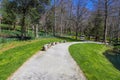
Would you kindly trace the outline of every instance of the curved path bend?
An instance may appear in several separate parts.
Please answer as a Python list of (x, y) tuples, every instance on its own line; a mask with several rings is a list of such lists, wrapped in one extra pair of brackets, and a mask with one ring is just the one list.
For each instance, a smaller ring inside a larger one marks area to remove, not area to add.
[(58, 44), (54, 46), (53, 46), (46, 51), (44, 52), (39, 51), (41, 52), (39, 52), (31, 58), (20, 67), (8, 80), (86, 80), (86, 79), (81, 70), (77, 65), (75, 61), (72, 58), (69, 53), (68, 49), (71, 44), (76, 44), (72, 42), (73, 43), (64, 43)]

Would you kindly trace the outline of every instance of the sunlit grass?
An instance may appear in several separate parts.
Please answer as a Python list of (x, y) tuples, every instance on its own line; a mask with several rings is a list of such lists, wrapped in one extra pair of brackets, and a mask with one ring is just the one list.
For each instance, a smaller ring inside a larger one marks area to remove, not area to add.
[(3, 48), (1, 48), (0, 59), (0, 80), (5, 80), (20, 67), (23, 63), (38, 51), (42, 49), (43, 45), (51, 42), (60, 41), (64, 39), (50, 38), (45, 38), (47, 39), (42, 39), (30, 41), (18, 42), (13, 42), (9, 44), (5, 44)]
[(109, 49), (110, 48), (106, 46), (101, 44), (83, 43), (85, 44), (77, 44), (70, 46), (69, 50), (71, 54), (74, 59), (78, 64), (83, 71), (88, 80), (120, 80), (120, 71), (115, 68), (103, 54), (105, 51)]

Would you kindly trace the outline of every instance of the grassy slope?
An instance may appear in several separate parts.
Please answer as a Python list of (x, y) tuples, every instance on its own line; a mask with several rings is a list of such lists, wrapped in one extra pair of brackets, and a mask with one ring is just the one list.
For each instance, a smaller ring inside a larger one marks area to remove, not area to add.
[(51, 38), (51, 39), (49, 38), (47, 39), (42, 39), (33, 41), (25, 42), (21, 43), (23, 42), (18, 43), (20, 42), (16, 42), (16, 45), (13, 45), (13, 48), (9, 48), (9, 46), (10, 45), (6, 45), (6, 48), (8, 48), (7, 50), (4, 50), (4, 48), (1, 49), (0, 56), (0, 80), (5, 80), (14, 72), (29, 58), (42, 48), (42, 47), (44, 44), (56, 41), (61, 41), (61, 39)]
[(0, 54), (3, 52), (12, 48), (14, 48), (18, 46), (22, 46), (27, 44), (31, 44), (31, 43), (39, 41), (40, 40), (31, 40), (27, 41), (14, 41), (0, 44)]
[(103, 52), (104, 52), (108, 49), (110, 49), (104, 45), (97, 44), (87, 43), (89, 44), (85, 43), (87, 44), (77, 44), (70, 46), (70, 48), (69, 49), (72, 56), (81, 68), (85, 74), (85, 75), (88, 79), (89, 80), (120, 80), (120, 71), (119, 71), (115, 68), (113, 66), (106, 58), (103, 54)]

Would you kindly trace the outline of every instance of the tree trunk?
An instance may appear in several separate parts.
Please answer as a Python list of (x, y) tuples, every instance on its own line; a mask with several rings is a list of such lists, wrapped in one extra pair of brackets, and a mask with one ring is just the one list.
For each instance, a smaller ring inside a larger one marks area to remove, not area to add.
[[(1, 31), (1, 26), (0, 27), (0, 33)], [(1, 20), (0, 19), (0, 23), (1, 25)]]
[(95, 36), (95, 41), (99, 41), (100, 39), (98, 35)]
[(62, 11), (63, 7), (63, 0), (61, 0), (61, 7), (60, 20), (60, 28), (61, 26), (60, 36), (62, 36), (63, 32), (63, 9)]
[(103, 42), (106, 43), (107, 41), (107, 23), (108, 11), (108, 4), (107, 6), (108, 2), (109, 1), (105, 0), (105, 14), (104, 25), (104, 29)]
[(76, 41), (78, 38), (77, 39), (78, 36), (78, 23), (76, 21)]
[(39, 37), (38, 34), (38, 23), (36, 26), (35, 33), (35, 37), (38, 38)]
[(25, 22), (26, 12), (25, 10), (23, 16), (22, 20), (21, 33), (21, 40), (24, 40), (26, 36), (26, 29)]
[(0, 27), (0, 33), (1, 31), (1, 25)]
[(16, 28), (16, 23), (14, 21), (13, 26), (14, 31)]
[(56, 36), (56, 0), (54, 0), (54, 21), (53, 32), (53, 36)]
[(45, 36), (47, 36), (47, 25), (45, 23), (44, 28)]
[(120, 7), (119, 9), (119, 17), (118, 15), (119, 19), (118, 17), (118, 23), (117, 34), (117, 42), (119, 42), (119, 36), (120, 24)]
[(32, 24), (32, 33), (34, 36), (34, 28), (35, 30), (34, 24)]
[(62, 19), (62, 12), (61, 14), (61, 24), (60, 22), (61, 26), (60, 24), (61, 28), (60, 36), (62, 36), (62, 35), (63, 31), (62, 33), (63, 28), (62, 24), (63, 26)]

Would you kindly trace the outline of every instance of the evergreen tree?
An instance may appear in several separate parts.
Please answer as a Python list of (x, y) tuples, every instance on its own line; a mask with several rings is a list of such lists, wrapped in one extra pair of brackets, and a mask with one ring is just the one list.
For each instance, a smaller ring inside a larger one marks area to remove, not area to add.
[(14, 25), (14, 29), (15, 28), (16, 18), (17, 14), (15, 13), (15, 9), (17, 5), (15, 4), (17, 3), (7, 0), (3, 0), (2, 3), (2, 15), (3, 19), (2, 22), (6, 24), (13, 25)]
[(20, 18), (21, 32), (21, 38), (22, 40), (26, 38), (27, 36), (27, 31), (26, 31), (27, 29), (26, 24), (26, 20), (27, 18), (32, 19), (30, 20), (34, 23), (40, 18), (40, 14), (45, 10), (46, 5), (48, 5), (50, 1), (51, 0), (3, 0), (5, 11), (6, 14), (4, 14), (5, 18), (4, 19), (8, 21), (6, 22), (13, 23), (10, 21), (15, 21), (11, 19), (16, 19), (15, 16), (16, 18), (15, 14), (17, 14), (17, 18), (18, 17)]
[(100, 39), (103, 35), (103, 18), (99, 10), (98, 9), (96, 16), (95, 14), (94, 22), (94, 26), (92, 30), (92, 33), (95, 37), (96, 42), (97, 41), (101, 40)]

